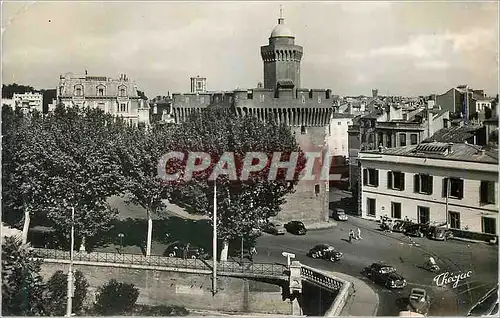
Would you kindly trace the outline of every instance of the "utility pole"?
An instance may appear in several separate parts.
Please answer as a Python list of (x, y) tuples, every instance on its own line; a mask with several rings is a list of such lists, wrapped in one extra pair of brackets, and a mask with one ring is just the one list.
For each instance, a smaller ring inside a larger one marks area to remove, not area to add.
[(213, 278), (212, 285), (212, 291), (213, 295), (215, 295), (217, 291), (217, 196), (216, 179), (215, 177), (214, 184), (214, 194), (213, 201), (214, 205), (213, 218), (213, 268), (212, 272), (213, 275), (212, 280)]
[(67, 306), (66, 317), (71, 317), (72, 313), (72, 309), (73, 287), (73, 261), (74, 239), (74, 222), (75, 208), (71, 207), (72, 214), (71, 233), (71, 242), (70, 257), (70, 261), (68, 273), (67, 286)]

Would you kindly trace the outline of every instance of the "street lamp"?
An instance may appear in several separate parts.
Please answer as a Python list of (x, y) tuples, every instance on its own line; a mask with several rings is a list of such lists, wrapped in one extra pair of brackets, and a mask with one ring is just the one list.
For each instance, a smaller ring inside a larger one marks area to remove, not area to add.
[(119, 233), (118, 236), (120, 239), (120, 250), (122, 253), (123, 249), (123, 241), (124, 235), (123, 233)]
[(217, 291), (217, 198), (216, 179), (215, 177), (214, 184), (214, 195), (213, 200), (214, 204), (213, 217), (213, 268), (212, 273), (213, 275), (212, 280), (213, 278), (212, 285), (212, 294), (215, 295)]
[(73, 287), (73, 261), (74, 239), (74, 226), (75, 208), (71, 207), (72, 218), (71, 225), (71, 241), (70, 258), (70, 262), (68, 271), (67, 288), (67, 306), (66, 317), (71, 317), (72, 313), (72, 309)]

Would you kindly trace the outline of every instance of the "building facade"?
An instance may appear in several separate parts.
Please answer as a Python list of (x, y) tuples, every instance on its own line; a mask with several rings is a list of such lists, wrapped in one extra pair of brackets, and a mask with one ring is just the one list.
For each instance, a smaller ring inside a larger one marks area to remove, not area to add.
[(77, 75), (69, 73), (60, 76), (57, 92), (57, 102), (63, 104), (69, 108), (74, 106), (99, 108), (105, 112), (116, 116), (120, 116), (131, 123), (136, 125), (140, 123), (149, 124), (149, 106), (147, 102), (139, 96), (136, 84), (124, 74), (120, 75), (117, 79), (100, 76)]
[[(238, 116), (254, 116), (263, 121), (273, 120), (288, 125), (296, 137), (297, 141), (301, 148), (309, 150), (313, 148), (327, 152), (328, 134), (333, 102), (333, 97), (330, 89), (307, 89), (301, 87), (300, 74), (300, 65), (304, 48), (295, 44), (295, 38), (291, 31), (284, 26), (284, 19), (280, 17), (277, 25), (271, 33), (268, 45), (262, 46), (260, 51), (264, 67), (264, 85), (251, 89), (238, 89), (231, 91), (202, 91), (183, 94), (173, 94), (173, 115), (176, 122), (184, 121), (192, 113), (208, 107), (224, 107), (232, 109)], [(296, 192), (287, 196), (287, 201), (282, 207), (282, 211), (276, 218), (281, 221), (300, 220), (307, 222), (320, 222), (329, 220), (328, 206), (329, 194), (329, 185), (327, 180), (314, 185), (307, 183), (299, 182), (296, 188)]]
[(335, 112), (331, 114), (331, 119), (329, 125), (328, 142), (327, 142), (330, 155), (335, 157), (340, 156), (347, 158), (349, 158), (348, 143), (348, 129), (351, 124), (352, 126), (353, 115), (338, 113)]
[(385, 215), (394, 219), (408, 219), (417, 223), (429, 223), (435, 225), (447, 223), (450, 228), (480, 233), (497, 234), (498, 214), (498, 153), (488, 152), (477, 146), (466, 144), (429, 143), (425, 144), (371, 151), (361, 151), (358, 159), (363, 179), (361, 190), (361, 217), (375, 220)]
[(21, 108), (24, 112), (37, 111), (41, 113), (43, 112), (43, 95), (40, 93), (33, 93), (23, 93), (22, 94), (16, 93), (13, 94), (12, 102), (14, 107)]

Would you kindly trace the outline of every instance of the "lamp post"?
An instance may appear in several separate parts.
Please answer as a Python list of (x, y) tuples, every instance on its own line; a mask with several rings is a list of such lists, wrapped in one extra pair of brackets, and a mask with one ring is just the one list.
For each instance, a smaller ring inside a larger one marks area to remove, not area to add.
[(123, 252), (123, 241), (124, 235), (123, 233), (119, 233), (118, 236), (120, 239), (120, 252)]
[(72, 313), (72, 309), (73, 287), (73, 261), (74, 239), (74, 224), (75, 208), (71, 207), (72, 218), (71, 225), (71, 240), (70, 257), (70, 261), (68, 273), (67, 286), (67, 306), (66, 317), (71, 317)]
[(214, 205), (213, 216), (213, 266), (212, 275), (213, 273), (212, 282), (212, 294), (215, 295), (217, 291), (217, 196), (216, 179), (215, 177), (214, 184), (214, 194), (213, 201)]

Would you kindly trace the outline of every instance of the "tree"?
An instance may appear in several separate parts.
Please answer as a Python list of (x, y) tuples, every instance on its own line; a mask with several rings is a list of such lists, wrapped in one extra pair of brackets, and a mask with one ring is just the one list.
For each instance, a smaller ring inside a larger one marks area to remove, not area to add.
[[(61, 270), (57, 270), (52, 276), (47, 283), (48, 296), (47, 307), (51, 315), (62, 316), (66, 314), (67, 300), (67, 274)], [(72, 300), (72, 309), (75, 314), (80, 314), (83, 308), (84, 303), (89, 285), (82, 272), (76, 271), (74, 275), (74, 294)]]
[(139, 294), (139, 290), (132, 284), (117, 282), (114, 278), (110, 281), (98, 289), (97, 297), (95, 309), (99, 315), (118, 315), (127, 313), (131, 311), (137, 301)]
[(126, 179), (127, 202), (137, 204), (145, 209), (148, 222), (147, 236), (146, 241), (146, 256), (150, 256), (152, 241), (152, 216), (159, 213), (160, 210), (165, 207), (164, 201), (168, 199), (171, 189), (170, 184), (163, 183), (158, 174), (158, 162), (161, 157), (168, 152), (171, 135), (171, 129), (166, 127), (149, 130), (139, 128), (131, 126), (125, 129), (120, 139), (121, 143), (118, 147), (119, 155), (121, 162), (122, 172)]
[(45, 286), (39, 273), (41, 262), (32, 259), (34, 255), (28, 245), (22, 244), (21, 240), (14, 237), (6, 237), (2, 245), (2, 316), (38, 316), (48, 314), (45, 305), (46, 294), (45, 291)]
[(49, 168), (54, 155), (58, 155), (54, 151), (53, 143), (44, 127), (44, 118), (38, 113), (24, 115), (18, 110), (10, 111), (8, 107), (2, 107), (3, 114), (2, 167), (2, 194), (3, 198), (2, 203), (8, 222), (20, 222), (20, 215), (24, 215), (24, 222), (22, 240), (26, 244), (31, 217), (36, 213), (44, 210), (45, 203), (44, 196), (49, 175)]
[(75, 208), (75, 232), (82, 241), (82, 248), (85, 248), (85, 240), (109, 229), (111, 222), (116, 217), (117, 211), (110, 208), (106, 201), (109, 196), (118, 194), (123, 191), (123, 181), (119, 159), (115, 150), (120, 133), (124, 124), (121, 120), (103, 112), (97, 109), (83, 108), (66, 108), (59, 104), (54, 113), (47, 116), (47, 128), (50, 132), (50, 136), (57, 147), (57, 156), (54, 156), (50, 166), (52, 174), (46, 184), (48, 190), (45, 197), (49, 218), (55, 223), (55, 229), (69, 237), (72, 222), (71, 215), (71, 208)]
[[(193, 180), (184, 182), (176, 185), (175, 198), (189, 203), (197, 213), (209, 215), (213, 223), (213, 199), (214, 181), (206, 181), (225, 152), (234, 153), (237, 175), (241, 176), (243, 160), (246, 154), (250, 152), (259, 152), (267, 154), (267, 164), (263, 170), (250, 174), (249, 180), (229, 180), (228, 175), (222, 175), (217, 178), (217, 189), (218, 235), (224, 244), (221, 253), (221, 260), (226, 261), (230, 241), (236, 238), (252, 236), (252, 229), (258, 227), (260, 222), (278, 214), (287, 195), (293, 192), (298, 178), (304, 167), (306, 161), (293, 135), (288, 127), (284, 125), (278, 125), (273, 122), (265, 123), (251, 116), (237, 117), (233, 112), (221, 109), (208, 109), (199, 114), (194, 114), (184, 123), (176, 127), (172, 139), (175, 144), (171, 148), (184, 153), (193, 152), (204, 152), (209, 153), (212, 160), (210, 167), (203, 171), (193, 174)], [(280, 168), (276, 180), (268, 180), (268, 175), (273, 152), (283, 152), (281, 160), (285, 161), (289, 158), (291, 151), (299, 153), (296, 169), (293, 175), (293, 180), (285, 180), (286, 170)], [(182, 164), (187, 164), (185, 159)]]
[(24, 85), (20, 85), (15, 83), (7, 85), (3, 84), (2, 87), (2, 98), (11, 99), (15, 93), (21, 94), (30, 92), (34, 92), (35, 90), (33, 87)]

